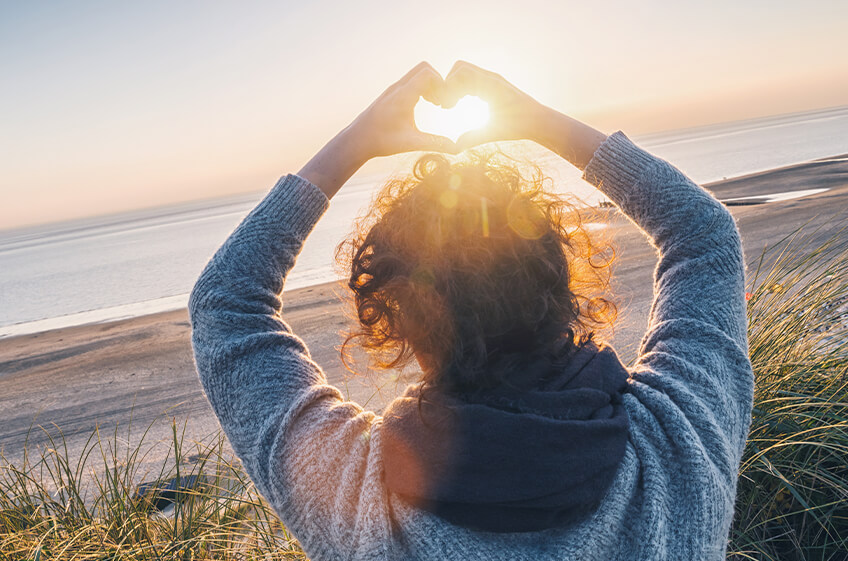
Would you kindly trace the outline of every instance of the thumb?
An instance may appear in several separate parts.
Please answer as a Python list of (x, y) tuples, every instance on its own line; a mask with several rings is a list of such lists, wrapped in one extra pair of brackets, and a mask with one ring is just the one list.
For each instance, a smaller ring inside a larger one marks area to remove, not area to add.
[(455, 154), (459, 152), (458, 148), (456, 143), (447, 137), (420, 132), (417, 132), (411, 140), (413, 145), (412, 150), (431, 151)]
[(456, 146), (459, 152), (460, 152), (478, 145), (498, 140), (493, 130), (488, 127), (472, 130), (462, 134), (456, 142)]

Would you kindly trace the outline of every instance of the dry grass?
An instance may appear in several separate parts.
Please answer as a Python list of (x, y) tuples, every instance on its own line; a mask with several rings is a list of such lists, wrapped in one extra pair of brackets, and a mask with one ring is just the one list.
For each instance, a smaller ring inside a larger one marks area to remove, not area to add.
[[(261, 560), (306, 559), (298, 544), (259, 495), (243, 470), (224, 450), (222, 435), (211, 443), (186, 445), (184, 437), (173, 424), (173, 438), (164, 465), (170, 465), (152, 478), (155, 483), (145, 495), (138, 495), (139, 469), (153, 445), (146, 445), (143, 437), (136, 447), (123, 447), (117, 433), (104, 439), (99, 432), (91, 436), (80, 458), (73, 464), (59, 430), (49, 431), (50, 446), (39, 450), (36, 458), (26, 457), (20, 466), (0, 465), (0, 558), (11, 560), (83, 559), (88, 560)], [(186, 452), (191, 452), (192, 461), (187, 461)]]
[(749, 308), (750, 354), (756, 379), (752, 427), (741, 466), (736, 513), (730, 548), (733, 559), (816, 560), (848, 560), (848, 245), (844, 231), (824, 242), (815, 242), (815, 232), (804, 236), (797, 234), (765, 253), (761, 262), (774, 261), (765, 272), (762, 266), (755, 273)]

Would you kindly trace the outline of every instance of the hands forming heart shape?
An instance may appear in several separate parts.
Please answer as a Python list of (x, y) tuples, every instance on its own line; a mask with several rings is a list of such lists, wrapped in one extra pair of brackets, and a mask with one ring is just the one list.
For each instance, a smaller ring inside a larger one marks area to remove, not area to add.
[[(464, 61), (458, 61), (444, 79), (427, 62), (422, 62), (386, 90), (347, 127), (326, 144), (297, 174), (318, 186), (328, 197), (332, 197), (351, 175), (371, 158), (413, 151), (432, 151), (457, 153), (476, 145), (492, 141), (530, 139), (557, 153), (581, 170), (586, 167), (597, 149), (607, 137), (601, 132), (540, 103), (511, 84), (501, 76)], [(423, 132), (415, 124), (415, 107), (421, 98), (445, 109), (453, 107), (466, 95), (477, 96), (489, 104), (489, 122), (484, 126), (461, 134), (455, 142), (445, 136)]]
[[(456, 153), (478, 144), (499, 140), (536, 139), (538, 125), (546, 108), (499, 75), (463, 61), (458, 61), (444, 79), (430, 64), (422, 62), (391, 86), (350, 125), (364, 150), (364, 157), (369, 158), (417, 150)], [(489, 121), (485, 126), (463, 133), (455, 142), (445, 136), (423, 132), (416, 125), (414, 115), (415, 107), (421, 98), (445, 109), (453, 108), (466, 95), (478, 96), (489, 104)]]

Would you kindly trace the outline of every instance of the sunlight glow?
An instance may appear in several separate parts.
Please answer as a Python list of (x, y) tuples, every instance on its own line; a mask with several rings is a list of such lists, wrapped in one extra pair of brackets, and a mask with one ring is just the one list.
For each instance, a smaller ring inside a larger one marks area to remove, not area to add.
[(415, 118), (416, 126), (423, 132), (445, 136), (455, 141), (465, 132), (483, 127), (489, 120), (489, 104), (475, 96), (464, 96), (452, 109), (444, 109), (421, 99), (415, 108)]

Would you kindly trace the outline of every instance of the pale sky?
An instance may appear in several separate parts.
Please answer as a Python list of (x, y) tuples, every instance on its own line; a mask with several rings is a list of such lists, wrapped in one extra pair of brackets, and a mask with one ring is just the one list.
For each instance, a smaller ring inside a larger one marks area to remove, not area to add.
[(421, 60), (428, 60), (444, 75), (459, 58), (498, 72), (546, 104), (609, 132), (622, 129), (631, 134), (848, 104), (848, 1), (702, 1), (660, 0), (589, 2), (440, 0), (423, 2), (315, 0), (306, 2), (0, 2), (0, 229), (269, 188), (280, 175), (295, 171), (390, 84)]

